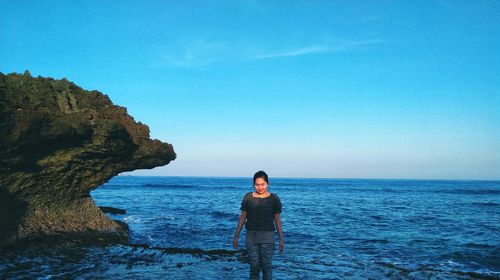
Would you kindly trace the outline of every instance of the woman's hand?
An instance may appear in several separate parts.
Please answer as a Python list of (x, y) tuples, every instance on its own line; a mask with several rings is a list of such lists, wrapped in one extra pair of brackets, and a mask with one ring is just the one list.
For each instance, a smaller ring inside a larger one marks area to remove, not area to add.
[(237, 228), (234, 236), (233, 243), (233, 247), (234, 249), (238, 249), (238, 237), (241, 231), (244, 224), (245, 224), (247, 215), (247, 211), (243, 210), (240, 215), (240, 216)]
[(234, 249), (238, 249), (238, 238), (236, 235), (233, 240), (233, 247)]
[(284, 241), (283, 236), (282, 225), (281, 220), (280, 213), (275, 213), (274, 215), (274, 219), (276, 227), (278, 232), (279, 238), (279, 248), (280, 254), (282, 254), (284, 249)]

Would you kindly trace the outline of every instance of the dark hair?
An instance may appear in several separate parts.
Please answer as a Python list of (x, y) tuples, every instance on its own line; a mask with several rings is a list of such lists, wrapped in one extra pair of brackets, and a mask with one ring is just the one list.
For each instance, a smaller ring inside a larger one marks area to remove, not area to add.
[(262, 178), (267, 182), (265, 183), (269, 184), (268, 177), (268, 176), (265, 172), (261, 170), (261, 171), (256, 172), (254, 175), (253, 179), (254, 185), (257, 178)]

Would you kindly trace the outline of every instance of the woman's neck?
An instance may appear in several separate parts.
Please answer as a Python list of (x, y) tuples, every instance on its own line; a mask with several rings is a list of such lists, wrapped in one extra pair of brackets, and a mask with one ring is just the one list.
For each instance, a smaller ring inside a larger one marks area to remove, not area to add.
[(258, 192), (253, 192), (252, 196), (255, 197), (264, 198), (270, 196), (270, 193), (267, 191), (261, 194), (257, 193)]

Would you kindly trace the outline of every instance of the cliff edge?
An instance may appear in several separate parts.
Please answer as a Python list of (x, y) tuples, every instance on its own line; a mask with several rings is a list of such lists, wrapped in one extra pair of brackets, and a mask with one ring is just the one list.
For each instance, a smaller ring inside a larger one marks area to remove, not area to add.
[(0, 245), (14, 242), (21, 239), (37, 236), (64, 234), (123, 232), (123, 226), (107, 217), (94, 203), (89, 193), (93, 190), (121, 172), (166, 165), (176, 157), (172, 145), (149, 138), (149, 128), (145, 125), (134, 121), (125, 108), (114, 105), (107, 96), (97, 91), (86, 91), (66, 79), (56, 80), (51, 78), (33, 77), (28, 72), (24, 74), (0, 74)]

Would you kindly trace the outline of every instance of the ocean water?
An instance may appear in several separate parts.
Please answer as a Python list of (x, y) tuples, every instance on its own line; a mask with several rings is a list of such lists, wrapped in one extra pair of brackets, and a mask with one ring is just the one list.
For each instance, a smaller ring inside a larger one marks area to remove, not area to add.
[[(284, 255), (276, 253), (273, 260), (275, 279), (500, 279), (500, 181), (396, 180), (312, 179), (270, 178), (270, 191), (279, 195), (283, 205), (282, 218), (285, 242)], [(128, 277), (138, 279), (247, 279), (249, 270), (244, 249), (244, 229), (240, 237), (240, 249), (232, 249), (232, 240), (240, 212), (239, 207), (245, 193), (253, 190), (251, 178), (171, 177), (148, 177), (118, 176), (91, 193), (97, 205), (126, 209), (126, 215), (109, 215), (130, 225), (131, 245), (68, 247), (39, 246), (16, 252), (0, 252), (0, 278), (63, 279), (120, 279)]]

